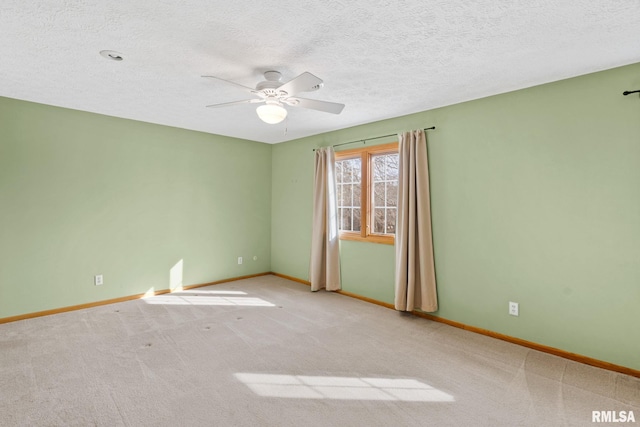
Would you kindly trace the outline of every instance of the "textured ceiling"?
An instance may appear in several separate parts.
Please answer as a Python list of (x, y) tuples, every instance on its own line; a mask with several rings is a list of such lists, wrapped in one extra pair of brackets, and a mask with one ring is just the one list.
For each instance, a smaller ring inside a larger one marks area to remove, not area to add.
[[(441, 0), (371, 1), (355, 0), (296, 1), (126, 0), (51, 0), (47, 1), (1, 0), (0, 5), (0, 96), (270, 143), (274, 143), (394, 117), (640, 61), (640, 2), (636, 0), (490, 0), (445, 1)], [(199, 76), (209, 74), (254, 87), (266, 70), (279, 70), (286, 81), (307, 70), (324, 80), (324, 88), (303, 96), (347, 104), (341, 115), (288, 107), (289, 117), (282, 124), (268, 125), (257, 119), (254, 105), (241, 105), (220, 109), (206, 109), (205, 105), (247, 99), (247, 94), (235, 86)], [(109, 61), (98, 54), (107, 48), (123, 53), (124, 62)]]

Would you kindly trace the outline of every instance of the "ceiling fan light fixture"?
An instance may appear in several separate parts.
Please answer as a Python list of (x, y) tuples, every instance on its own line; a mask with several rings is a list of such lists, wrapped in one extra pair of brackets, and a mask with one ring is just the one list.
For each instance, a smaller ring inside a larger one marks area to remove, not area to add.
[(256, 111), (259, 118), (266, 123), (271, 124), (276, 124), (282, 122), (286, 118), (287, 114), (287, 110), (280, 105), (276, 104), (268, 104), (257, 107)]

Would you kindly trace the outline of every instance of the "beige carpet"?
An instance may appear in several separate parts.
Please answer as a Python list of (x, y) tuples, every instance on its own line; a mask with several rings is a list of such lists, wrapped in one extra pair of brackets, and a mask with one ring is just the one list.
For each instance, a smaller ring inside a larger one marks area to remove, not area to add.
[(309, 287), (272, 276), (265, 276), (206, 288), (0, 325), (0, 426), (499, 426), (592, 426), (592, 410), (632, 411), (640, 426), (640, 379), (605, 371), (342, 296), (326, 292), (310, 293)]

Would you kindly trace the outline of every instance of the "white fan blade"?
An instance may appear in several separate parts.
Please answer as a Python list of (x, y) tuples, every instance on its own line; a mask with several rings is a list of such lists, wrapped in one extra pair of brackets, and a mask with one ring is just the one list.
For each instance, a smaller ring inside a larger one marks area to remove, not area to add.
[(286, 83), (277, 88), (286, 92), (290, 97), (300, 92), (311, 91), (314, 87), (322, 84), (323, 82), (321, 79), (308, 72), (305, 72), (300, 75)]
[(266, 101), (263, 99), (259, 99), (255, 99), (243, 100), (218, 104), (208, 105), (205, 107), (210, 108), (224, 107), (228, 106), (244, 104), (251, 104), (260, 103)]
[[(284, 101), (289, 105), (296, 107), (300, 107), (304, 108), (317, 110), (329, 113), (336, 114), (340, 114), (346, 105), (343, 104), (330, 102), (311, 99), (300, 98), (296, 97), (297, 98), (288, 98)], [(292, 101), (290, 103), (286, 101)]]
[(234, 85), (242, 89), (251, 93), (256, 93), (258, 92), (254, 89), (240, 84), (232, 81), (223, 79), (215, 76), (208, 75), (204, 75), (201, 77), (208, 78), (209, 78), (217, 80)]

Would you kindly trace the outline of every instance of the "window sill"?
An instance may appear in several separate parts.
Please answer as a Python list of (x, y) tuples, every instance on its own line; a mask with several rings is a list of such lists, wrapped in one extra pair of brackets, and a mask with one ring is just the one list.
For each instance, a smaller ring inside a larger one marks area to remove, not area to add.
[(360, 234), (344, 232), (341, 232), (339, 236), (340, 240), (347, 240), (365, 242), (381, 244), (394, 245), (395, 243), (395, 236), (371, 235), (364, 237)]

